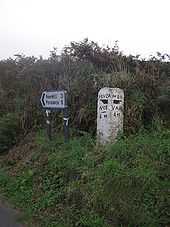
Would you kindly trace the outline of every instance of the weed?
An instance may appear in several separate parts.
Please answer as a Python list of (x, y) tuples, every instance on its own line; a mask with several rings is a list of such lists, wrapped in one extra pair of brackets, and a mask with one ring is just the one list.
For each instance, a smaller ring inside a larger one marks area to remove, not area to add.
[[(170, 144), (169, 137), (163, 135), (167, 133), (158, 132), (151, 135), (145, 131), (142, 133), (132, 137), (120, 137), (115, 144), (104, 148), (96, 145), (94, 140), (90, 135), (86, 134), (78, 138), (71, 139), (68, 145), (64, 144), (63, 140), (53, 137), (52, 141), (47, 142), (45, 132), (39, 132), (35, 140), (34, 151), (34, 164), (35, 166), (18, 174), (8, 175), (1, 163), (0, 172), (1, 192), (8, 196), (12, 202), (19, 203), (24, 210), (22, 217), (34, 218), (44, 226), (113, 226), (165, 226), (169, 223), (168, 214), (169, 167), (170, 155)], [(41, 160), (42, 164), (38, 163), (38, 156), (35, 155), (35, 149), (36, 145), (38, 150), (41, 149), (45, 158)], [(30, 153), (30, 161), (33, 155)]]

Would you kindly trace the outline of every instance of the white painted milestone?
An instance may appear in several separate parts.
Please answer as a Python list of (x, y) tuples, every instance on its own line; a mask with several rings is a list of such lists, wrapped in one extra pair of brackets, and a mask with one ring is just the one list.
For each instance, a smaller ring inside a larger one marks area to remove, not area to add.
[(104, 87), (99, 91), (98, 96), (97, 117), (97, 134), (101, 143), (101, 144), (105, 145), (108, 143), (114, 142), (116, 138), (120, 132), (123, 132), (123, 118), (124, 98), (124, 94), (123, 90), (118, 88), (114, 88)]

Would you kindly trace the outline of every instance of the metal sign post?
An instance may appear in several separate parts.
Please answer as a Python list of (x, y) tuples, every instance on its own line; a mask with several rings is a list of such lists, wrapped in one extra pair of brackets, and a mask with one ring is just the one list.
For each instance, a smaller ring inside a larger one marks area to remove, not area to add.
[(47, 135), (49, 140), (51, 140), (51, 113), (50, 109), (59, 109), (63, 110), (64, 118), (64, 139), (66, 143), (69, 141), (69, 125), (68, 119), (69, 121), (68, 114), (68, 95), (66, 91), (64, 90), (54, 90), (50, 91), (45, 91), (42, 93), (41, 98), (40, 100), (43, 108), (46, 108), (46, 119)]
[(50, 115), (51, 112), (48, 108), (46, 111), (46, 124), (47, 132), (48, 140), (51, 140), (51, 113)]
[(63, 117), (64, 121), (64, 135), (65, 143), (68, 143), (69, 139), (69, 124), (68, 109), (68, 96), (66, 91), (65, 93), (65, 97), (66, 107), (63, 111), (64, 119)]

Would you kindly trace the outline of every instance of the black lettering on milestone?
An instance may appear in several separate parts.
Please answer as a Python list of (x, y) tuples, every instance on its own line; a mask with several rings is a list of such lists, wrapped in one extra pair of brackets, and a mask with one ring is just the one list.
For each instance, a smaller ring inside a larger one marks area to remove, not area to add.
[(104, 103), (102, 104), (108, 104), (108, 99), (102, 99), (100, 101)]
[(113, 104), (121, 104), (119, 103), (123, 100), (115, 100), (117, 99), (113, 100)]
[(99, 106), (101, 107), (98, 109), (103, 110), (107, 110), (107, 105), (103, 106)]

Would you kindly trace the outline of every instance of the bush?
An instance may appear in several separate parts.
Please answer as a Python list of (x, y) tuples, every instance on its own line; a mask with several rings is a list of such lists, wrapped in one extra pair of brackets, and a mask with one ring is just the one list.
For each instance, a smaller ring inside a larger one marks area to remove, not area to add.
[(1, 117), (0, 118), (0, 154), (1, 154), (9, 149), (16, 141), (16, 139), (19, 133), (21, 128), (20, 126), (20, 122), (18, 116), (15, 114), (8, 114), (8, 115)]
[[(66, 48), (65, 48), (60, 56), (58, 56), (55, 48), (51, 53), (50, 57), (46, 60), (41, 58), (29, 57), (19, 54), (15, 60), (11, 59), (0, 61), (0, 116), (8, 113), (17, 112), (21, 117), (21, 123), (25, 133), (31, 128), (37, 128), (44, 120), (44, 112), (40, 106), (40, 96), (43, 91), (51, 90), (64, 89), (68, 91), (69, 107), (69, 115), (71, 127), (78, 131), (84, 131), (92, 134), (96, 134), (96, 108), (98, 91), (103, 87), (118, 87), (124, 90), (125, 96), (125, 105), (124, 114), (125, 118), (124, 131), (126, 135), (135, 134), (139, 132), (144, 128), (148, 128), (152, 124), (152, 120), (160, 115), (163, 121), (169, 119), (169, 93), (170, 63), (165, 61), (164, 57), (152, 58), (148, 60), (140, 60), (138, 56), (124, 56), (116, 44), (113, 48), (105, 47), (101, 47), (97, 44), (86, 39), (79, 43), (73, 42)], [(59, 131), (62, 127), (61, 119), (62, 112), (59, 114), (53, 114), (53, 120), (55, 126), (56, 124)]]

